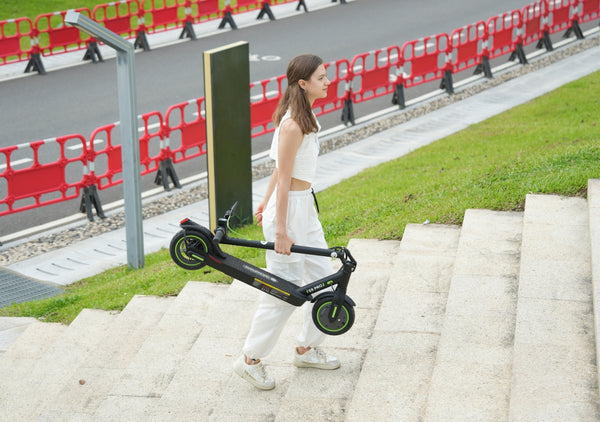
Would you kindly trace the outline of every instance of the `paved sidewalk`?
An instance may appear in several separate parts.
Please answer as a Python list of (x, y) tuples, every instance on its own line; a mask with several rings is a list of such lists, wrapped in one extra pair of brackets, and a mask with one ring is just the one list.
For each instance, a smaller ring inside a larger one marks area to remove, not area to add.
[[(569, 82), (600, 70), (600, 47), (595, 47), (549, 66), (502, 84), (471, 97), (369, 137), (356, 143), (320, 156), (316, 190), (323, 190), (368, 168), (399, 157), (411, 151), (447, 136), (551, 91)], [(11, 270), (31, 278), (60, 285), (66, 285), (127, 262), (125, 235), (125, 229), (120, 229), (23, 261), (7, 266)], [(204, 200), (144, 221), (144, 243), (145, 253), (150, 253), (169, 246), (170, 239), (179, 229), (178, 222), (185, 217), (189, 217), (204, 225), (208, 225), (208, 201)], [(268, 181), (266, 178), (253, 183), (253, 198), (255, 207), (262, 198)]]

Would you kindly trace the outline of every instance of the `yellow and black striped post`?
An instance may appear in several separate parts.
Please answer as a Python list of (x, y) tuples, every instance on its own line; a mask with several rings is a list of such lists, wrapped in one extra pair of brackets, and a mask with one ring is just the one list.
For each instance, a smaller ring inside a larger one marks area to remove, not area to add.
[(207, 158), (210, 229), (215, 230), (218, 220), (235, 202), (239, 202), (235, 218), (231, 221), (235, 224), (252, 222), (252, 188), (250, 101), (249, 78), (249, 44), (242, 41), (204, 52), (205, 106), (206, 112)]

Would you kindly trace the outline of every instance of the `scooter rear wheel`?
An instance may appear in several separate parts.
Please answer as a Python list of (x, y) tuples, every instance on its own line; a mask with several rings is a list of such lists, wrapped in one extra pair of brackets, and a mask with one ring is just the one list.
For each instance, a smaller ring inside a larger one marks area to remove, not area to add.
[(181, 230), (173, 237), (170, 243), (170, 253), (171, 257), (176, 264), (181, 267), (188, 270), (198, 270), (206, 265), (205, 259), (209, 253), (208, 241), (202, 234), (188, 231)]
[(327, 294), (320, 298), (318, 297), (313, 307), (312, 315), (314, 323), (319, 330), (329, 335), (340, 335), (348, 331), (353, 325), (355, 317), (355, 313), (352, 305), (346, 299), (341, 307), (337, 309), (334, 319), (329, 318), (334, 303), (332, 294)]

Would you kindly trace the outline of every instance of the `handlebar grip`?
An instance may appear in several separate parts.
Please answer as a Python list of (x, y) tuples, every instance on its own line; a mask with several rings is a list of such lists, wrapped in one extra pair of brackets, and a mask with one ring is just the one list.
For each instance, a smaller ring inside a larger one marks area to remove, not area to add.
[(291, 252), (305, 254), (320, 256), (325, 256), (330, 257), (334, 251), (330, 249), (318, 248), (310, 247), (306, 246), (292, 245)]

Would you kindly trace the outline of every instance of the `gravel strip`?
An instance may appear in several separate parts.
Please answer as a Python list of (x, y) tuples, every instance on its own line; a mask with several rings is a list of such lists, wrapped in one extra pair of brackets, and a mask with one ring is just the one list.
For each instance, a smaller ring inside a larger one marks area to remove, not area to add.
[[(347, 129), (341, 134), (335, 135), (322, 140), (321, 153), (325, 153), (345, 146), (453, 103), (464, 99), (483, 91), (576, 54), (600, 44), (600, 35), (595, 35), (537, 57), (525, 66), (519, 65), (513, 69), (496, 75), (491, 79), (482, 79), (476, 83), (456, 91), (453, 95), (441, 94), (438, 98), (415, 105), (374, 122)], [(6, 244), (0, 254), (0, 265), (7, 265), (45, 253), (97, 235), (123, 227), (125, 223), (125, 215), (123, 210), (108, 214), (106, 219), (97, 219), (92, 222), (86, 221), (64, 230), (56, 230), (36, 237), (12, 246)], [(207, 187), (205, 181), (167, 193), (143, 202), (143, 218), (146, 219), (207, 198)], [(273, 164), (272, 160), (262, 160), (253, 165), (253, 179), (256, 180), (267, 176), (272, 172)]]

